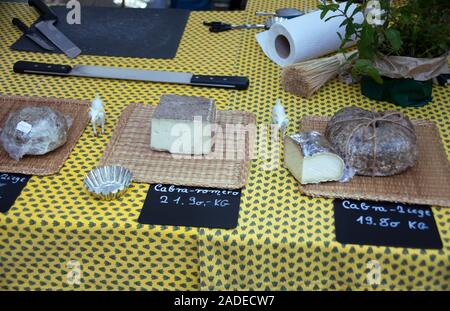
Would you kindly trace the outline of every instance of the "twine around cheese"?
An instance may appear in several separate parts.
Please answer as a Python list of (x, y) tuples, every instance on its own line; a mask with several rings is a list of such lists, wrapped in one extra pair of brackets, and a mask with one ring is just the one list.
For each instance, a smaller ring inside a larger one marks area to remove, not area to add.
[[(375, 115), (376, 111), (372, 110), (372, 114), (373, 118), (365, 117), (360, 117), (353, 119), (348, 119), (336, 121), (335, 123), (342, 123), (352, 121), (369, 121), (366, 123), (361, 123), (356, 126), (351, 132), (347, 139), (345, 147), (345, 152), (344, 159), (347, 164), (350, 151), (350, 142), (356, 132), (361, 128), (366, 128), (373, 127), (373, 135), (367, 139), (373, 140), (373, 151), (372, 172), (372, 176), (374, 176), (376, 168), (376, 153), (377, 141), (376, 126), (377, 122), (388, 122), (396, 124), (401, 126), (405, 128), (409, 131), (415, 136), (414, 130), (400, 122), (404, 116), (401, 112), (394, 111), (379, 117)], [(388, 118), (392, 116), (397, 116), (400, 118), (393, 120)]]

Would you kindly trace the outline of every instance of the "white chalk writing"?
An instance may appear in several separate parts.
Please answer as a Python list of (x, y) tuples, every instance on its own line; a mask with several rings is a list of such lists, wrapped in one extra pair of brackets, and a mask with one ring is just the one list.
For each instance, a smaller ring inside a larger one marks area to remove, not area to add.
[(183, 193), (190, 194), (188, 193), (201, 194), (209, 194), (219, 196), (239, 196), (241, 192), (237, 191), (228, 190), (214, 189), (191, 189), (180, 187), (173, 185), (167, 186), (160, 184), (158, 184), (154, 186), (154, 190), (158, 192), (167, 193)]

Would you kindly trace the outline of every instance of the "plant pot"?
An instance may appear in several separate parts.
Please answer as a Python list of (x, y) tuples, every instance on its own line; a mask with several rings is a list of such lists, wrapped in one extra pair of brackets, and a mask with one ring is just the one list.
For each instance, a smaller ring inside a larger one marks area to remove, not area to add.
[(432, 80), (424, 81), (418, 81), (411, 79), (402, 79), (404, 78), (395, 79), (387, 77), (382, 77), (383, 81), (383, 84), (379, 84), (370, 77), (366, 76), (361, 79), (361, 93), (368, 98), (377, 100), (390, 102), (396, 105), (404, 107), (419, 107), (423, 106), (432, 100)]
[(371, 99), (387, 101), (403, 107), (419, 107), (424, 105), (432, 100), (432, 79), (441, 73), (448, 72), (447, 54), (434, 58), (418, 58), (403, 56), (390, 56), (379, 53), (375, 56), (374, 65), (382, 77), (384, 83), (380, 85), (369, 77), (364, 77), (361, 81), (361, 90), (362, 94)]
[(375, 58), (373, 66), (377, 69), (381, 76), (398, 79), (413, 79), (417, 81), (427, 81), (432, 79), (442, 73), (448, 72), (448, 54), (446, 53), (438, 57), (432, 58), (419, 58), (404, 56), (390, 56), (378, 53)]

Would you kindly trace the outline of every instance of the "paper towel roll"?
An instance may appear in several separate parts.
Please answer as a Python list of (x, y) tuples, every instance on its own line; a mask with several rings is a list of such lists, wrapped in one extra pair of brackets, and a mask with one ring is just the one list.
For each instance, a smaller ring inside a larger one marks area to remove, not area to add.
[[(337, 14), (337, 12), (328, 12), (323, 21), (320, 17), (321, 11), (319, 10), (274, 25), (268, 30), (257, 34), (256, 38), (264, 53), (274, 62), (283, 67), (298, 62), (321, 56), (335, 51), (339, 48), (341, 41), (336, 33), (338, 32), (344, 37), (345, 31), (345, 27), (338, 27), (343, 21), (345, 17), (337, 17), (325, 22), (325, 18)], [(358, 12), (354, 17), (355, 23), (362, 23), (364, 18), (362, 13)], [(353, 3), (347, 12), (352, 12), (357, 6)], [(340, 3), (340, 9), (344, 10), (346, 3)]]

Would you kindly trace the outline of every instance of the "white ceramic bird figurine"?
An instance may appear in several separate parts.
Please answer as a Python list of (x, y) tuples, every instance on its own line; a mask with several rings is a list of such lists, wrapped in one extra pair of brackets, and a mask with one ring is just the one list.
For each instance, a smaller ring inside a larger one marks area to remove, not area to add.
[(288, 119), (284, 108), (281, 104), (281, 100), (277, 99), (274, 106), (272, 110), (272, 123), (278, 125), (282, 130), (284, 135), (288, 124)]
[(104, 134), (105, 116), (106, 115), (102, 102), (99, 97), (98, 94), (92, 102), (89, 114), (90, 114), (92, 126), (93, 126), (94, 135), (97, 136), (97, 125), (100, 124), (101, 126), (101, 133)]

